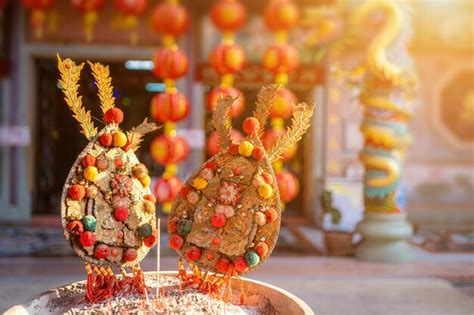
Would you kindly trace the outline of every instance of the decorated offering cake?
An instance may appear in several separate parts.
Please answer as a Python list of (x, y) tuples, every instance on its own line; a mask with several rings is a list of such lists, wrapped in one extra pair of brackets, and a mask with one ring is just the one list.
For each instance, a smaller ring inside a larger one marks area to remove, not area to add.
[[(71, 59), (61, 60), (58, 55), (58, 66), (61, 76), (60, 84), (65, 96), (66, 103), (73, 112), (73, 116), (80, 124), (83, 133), (90, 142), (74, 162), (64, 185), (61, 201), (61, 215), (65, 236), (74, 250), (86, 263), (86, 270), (88, 274), (88, 281), (86, 298), (91, 302), (96, 302), (121, 292), (143, 292), (145, 288), (139, 264), (156, 242), (155, 199), (149, 188), (151, 181), (146, 167), (140, 163), (134, 152), (139, 146), (143, 135), (156, 129), (156, 125), (145, 121), (125, 134), (119, 127), (124, 118), (121, 110), (115, 107), (108, 67), (98, 64), (89, 63), (97, 83), (105, 127), (98, 132), (91, 119), (90, 112), (85, 110), (77, 93), (79, 76), (84, 64), (77, 66)], [(129, 267), (134, 275), (118, 281), (112, 269), (116, 265), (124, 274)]]
[(235, 99), (228, 97), (220, 100), (213, 116), (213, 124), (219, 136), (221, 152), (203, 164), (201, 168), (187, 180), (174, 203), (169, 219), (168, 228), (170, 235), (170, 246), (176, 250), (182, 258), (204, 270), (218, 273), (239, 275), (252, 271), (263, 263), (272, 252), (278, 236), (281, 217), (281, 206), (277, 183), (271, 163), (279, 159), (284, 152), (300, 140), (310, 123), (313, 109), (304, 104), (299, 104), (294, 109), (292, 124), (285, 136), (266, 152), (262, 144), (261, 139), (270, 108), (279, 86), (269, 86), (261, 89), (253, 115), (244, 120), (243, 129), (247, 136), (237, 143), (230, 140), (231, 130), (229, 111)]
[[(71, 301), (68, 305), (61, 298), (57, 305), (61, 312), (97, 314), (120, 311), (131, 313), (159, 313), (187, 311), (193, 313), (221, 314), (227, 310), (240, 314), (274, 314), (278, 308), (264, 294), (275, 294), (271, 289), (266, 293), (259, 292), (261, 285), (252, 284), (239, 276), (257, 268), (267, 260), (277, 241), (281, 219), (280, 197), (272, 164), (289, 148), (299, 141), (309, 126), (313, 110), (305, 104), (296, 105), (293, 112), (292, 125), (283, 136), (267, 151), (263, 147), (261, 137), (278, 85), (261, 88), (253, 115), (243, 122), (245, 137), (238, 142), (232, 142), (229, 111), (235, 99), (231, 97), (220, 98), (213, 116), (213, 124), (219, 137), (221, 152), (207, 161), (185, 182), (174, 203), (168, 220), (169, 244), (180, 256), (178, 272), (160, 276), (158, 250), (156, 278), (146, 278), (139, 264), (160, 238), (160, 226), (156, 224), (155, 199), (149, 188), (151, 180), (146, 167), (138, 159), (134, 152), (138, 149), (144, 135), (157, 129), (156, 125), (146, 121), (126, 133), (118, 127), (124, 118), (122, 111), (115, 107), (108, 67), (98, 64), (89, 63), (97, 85), (105, 126), (99, 132), (92, 122), (90, 112), (85, 110), (78, 92), (78, 81), (83, 64), (77, 65), (70, 59), (62, 60), (58, 55), (58, 66), (61, 76), (60, 84), (67, 103), (84, 134), (90, 142), (77, 158), (68, 174), (61, 199), (61, 213), (65, 236), (75, 252), (84, 260), (88, 276), (85, 283), (64, 287), (64, 296), (70, 296)], [(75, 300), (78, 295), (85, 295), (85, 299)], [(122, 274), (117, 276), (114, 269)]]

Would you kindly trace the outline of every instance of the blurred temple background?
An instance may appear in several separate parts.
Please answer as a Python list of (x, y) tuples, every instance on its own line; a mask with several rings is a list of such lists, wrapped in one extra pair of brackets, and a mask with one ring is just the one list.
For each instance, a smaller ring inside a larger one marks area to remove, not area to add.
[[(155, 193), (160, 201), (157, 213), (164, 223), (178, 184), (169, 178), (184, 180), (216, 151), (209, 119), (217, 87), (236, 90), (244, 101), (233, 118), (233, 125), (239, 132), (243, 118), (251, 113), (257, 92), (262, 85), (276, 82), (284, 85), (289, 93), (280, 96), (279, 113), (272, 113), (272, 124), (267, 127), (269, 141), (276, 140), (282, 128), (290, 123), (288, 112), (294, 99), (317, 105), (311, 129), (295, 151), (275, 165), (280, 188), (286, 197), (280, 238), (275, 253), (275, 265), (261, 272), (270, 278), (288, 257), (297, 256), (310, 275), (313, 270), (306, 256), (354, 256), (363, 232), (357, 226), (367, 213), (399, 215), (404, 224), (410, 221), (415, 229), (397, 240), (407, 240), (414, 264), (399, 268), (357, 264), (350, 258), (321, 258), (321, 274), (357, 274), (358, 269), (367, 275), (397, 274), (407, 276), (433, 276), (446, 279), (472, 294), (474, 286), (474, 10), (472, 0), (365, 1), (359, 0), (289, 0), (299, 11), (293, 22), (291, 9), (264, 14), (270, 4), (289, 1), (239, 0), (247, 12), (231, 11), (219, 14), (217, 5), (235, 1), (187, 0), (178, 1), (188, 14), (185, 22), (177, 9), (168, 12), (157, 10), (158, 5), (177, 1), (152, 0), (146, 1), (0, 1), (0, 194), (0, 265), (7, 269), (15, 264), (35, 265), (34, 261), (19, 257), (69, 257), (81, 264), (63, 238), (59, 204), (65, 179), (73, 162), (87, 143), (65, 103), (59, 86), (56, 54), (80, 62), (92, 61), (109, 65), (117, 105), (127, 117), (122, 127), (126, 130), (148, 117), (168, 126), (146, 139), (137, 155), (151, 171)], [(367, 183), (371, 176), (382, 176), (383, 168), (374, 170), (362, 161), (364, 154), (389, 154), (401, 168), (399, 181), (387, 188), (393, 205), (388, 211), (373, 209), (377, 204)], [(409, 71), (416, 80), (404, 78), (412, 91), (400, 93), (403, 85), (376, 78), (378, 86), (369, 86), (377, 74), (370, 58), (371, 49), (398, 17), (400, 24), (383, 51), (389, 62)], [(377, 151), (386, 148), (392, 138), (378, 138), (366, 130), (390, 127), (393, 121), (407, 125), (411, 135), (411, 145), (396, 152), (393, 145), (384, 153), (372, 151), (375, 139)], [(83, 102), (95, 117), (101, 117), (95, 83), (86, 64), (80, 80)], [(157, 112), (165, 111), (155, 96), (174, 86), (189, 101), (177, 100), (171, 111), (188, 111), (179, 117), (163, 119)], [(153, 150), (152, 141), (160, 135), (181, 137), (189, 150), (173, 162), (173, 152), (158, 152), (154, 150), (169, 150), (170, 143)], [(371, 92), (401, 106), (395, 112), (367, 109), (362, 96)], [(163, 77), (158, 69), (165, 60), (172, 62), (171, 70), (178, 73), (173, 79)], [(185, 56), (166, 56), (157, 52), (167, 47), (177, 47)], [(167, 247), (167, 235), (162, 233), (163, 254), (175, 257)], [(188, 69), (180, 73), (179, 66), (187, 57)], [(282, 24), (272, 25), (269, 16), (281, 20)], [(401, 16), (383, 3), (394, 4)], [(370, 254), (356, 254), (361, 259)], [(272, 55), (269, 47), (276, 47)]]

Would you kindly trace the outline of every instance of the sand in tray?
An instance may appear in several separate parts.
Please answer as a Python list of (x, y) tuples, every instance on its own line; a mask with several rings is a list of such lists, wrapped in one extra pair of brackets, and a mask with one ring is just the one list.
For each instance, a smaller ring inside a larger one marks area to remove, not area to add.
[[(140, 295), (117, 296), (97, 304), (83, 303), (72, 305), (65, 311), (63, 308), (64, 314), (158, 314), (245, 314), (276, 314), (274, 308), (266, 297), (259, 295), (245, 296), (245, 305), (232, 304), (194, 290), (180, 290), (179, 287), (180, 280), (174, 277), (165, 277), (160, 277), (159, 287), (168, 289), (162, 291), (158, 299), (156, 297), (156, 289), (157, 285), (156, 278), (147, 278), (146, 283), (151, 289), (147, 299)], [(234, 300), (236, 301), (240, 300), (237, 291)]]

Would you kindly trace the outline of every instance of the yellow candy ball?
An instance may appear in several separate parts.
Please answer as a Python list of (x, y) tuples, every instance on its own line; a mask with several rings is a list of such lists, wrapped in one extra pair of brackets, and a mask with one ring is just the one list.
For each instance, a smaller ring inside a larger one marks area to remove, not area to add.
[(144, 187), (148, 187), (151, 183), (151, 178), (147, 175), (140, 177), (139, 180)]
[(193, 187), (199, 190), (205, 189), (206, 188), (208, 183), (204, 178), (198, 177), (194, 179), (193, 183)]
[(248, 157), (252, 155), (253, 149), (254, 148), (253, 144), (248, 141), (244, 141), (240, 143), (238, 149), (239, 154), (242, 156)]
[(258, 187), (258, 192), (259, 196), (265, 199), (267, 199), (271, 197), (273, 193), (273, 191), (272, 187), (268, 184), (264, 184)]
[(122, 147), (126, 145), (127, 141), (127, 136), (122, 132), (117, 132), (113, 134), (113, 145), (116, 147)]
[(85, 179), (86, 179), (89, 181), (93, 182), (96, 180), (99, 173), (97, 168), (94, 166), (89, 166), (85, 168), (83, 174)]

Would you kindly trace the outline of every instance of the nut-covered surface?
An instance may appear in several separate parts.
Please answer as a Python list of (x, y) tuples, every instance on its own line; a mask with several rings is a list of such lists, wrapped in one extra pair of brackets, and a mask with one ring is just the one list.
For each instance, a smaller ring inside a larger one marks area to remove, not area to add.
[[(70, 170), (63, 190), (61, 202), (61, 210), (62, 222), (66, 238), (76, 253), (86, 261), (98, 265), (118, 265), (124, 267), (135, 266), (143, 259), (155, 242), (150, 236), (156, 235), (154, 205), (150, 206), (146, 196), (150, 194), (148, 171), (138, 160), (133, 150), (128, 149), (125, 135), (116, 124), (109, 124), (98, 134), (80, 154)], [(109, 138), (116, 139), (111, 143), (103, 140)]]
[(208, 161), (194, 174), (186, 182), (175, 200), (168, 222), (168, 229), (171, 236), (169, 245), (183, 258), (206, 270), (225, 274), (231, 267), (240, 274), (245, 274), (259, 267), (270, 255), (275, 245), (279, 233), (281, 213), (280, 198), (273, 169), (265, 153), (257, 158), (252, 156), (253, 150), (264, 150), (261, 142), (254, 137), (248, 137), (239, 144), (232, 144), (228, 150), (218, 154)]

